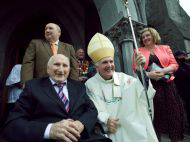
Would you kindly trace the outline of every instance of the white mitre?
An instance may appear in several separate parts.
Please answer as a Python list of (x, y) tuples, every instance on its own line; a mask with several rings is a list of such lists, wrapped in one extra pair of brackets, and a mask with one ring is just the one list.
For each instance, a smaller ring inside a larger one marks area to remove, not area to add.
[(91, 39), (88, 45), (87, 52), (89, 56), (92, 60), (95, 64), (96, 63), (102, 59), (106, 57), (110, 57), (114, 58), (114, 47), (112, 43), (107, 37), (102, 34), (98, 33), (96, 33)]

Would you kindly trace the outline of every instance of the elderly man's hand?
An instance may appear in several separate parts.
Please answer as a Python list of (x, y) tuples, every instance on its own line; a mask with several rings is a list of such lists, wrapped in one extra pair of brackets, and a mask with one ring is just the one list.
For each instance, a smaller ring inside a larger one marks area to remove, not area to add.
[(84, 125), (79, 121), (78, 120), (74, 121), (74, 122), (77, 127), (79, 131), (79, 133), (83, 133), (82, 132), (84, 129)]
[(139, 52), (139, 54), (138, 52), (135, 56), (135, 61), (137, 66), (137, 70), (139, 70), (139, 68), (142, 64), (143, 67), (146, 62), (146, 58), (142, 55), (143, 54)]
[(80, 121), (76, 120), (75, 121), (71, 119), (66, 119), (68, 120), (72, 122), (73, 122), (73, 123), (76, 127), (77, 128), (78, 128), (79, 133), (82, 133), (83, 129), (84, 131), (84, 126)]
[(111, 133), (115, 133), (116, 132), (119, 125), (119, 119), (116, 119), (109, 117), (107, 123), (108, 131)]
[(50, 134), (49, 135), (50, 139), (53, 139), (66, 142), (77, 142), (80, 137), (80, 133), (78, 127), (77, 129), (77, 125), (73, 122), (75, 121), (66, 120), (62, 120), (62, 121), (54, 123), (53, 124), (50, 130)]

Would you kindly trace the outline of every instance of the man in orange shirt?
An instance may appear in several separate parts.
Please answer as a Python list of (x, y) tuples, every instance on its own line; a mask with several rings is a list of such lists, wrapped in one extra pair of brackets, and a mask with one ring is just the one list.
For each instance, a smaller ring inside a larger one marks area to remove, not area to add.
[(23, 85), (27, 80), (32, 80), (30, 79), (44, 77), (48, 76), (47, 71), (46, 73), (47, 68), (46, 66), (49, 59), (53, 54), (53, 52), (51, 48), (51, 44), (54, 43), (57, 49), (57, 53), (60, 54), (62, 54), (68, 57), (70, 61), (71, 70), (70, 72), (70, 76), (69, 76), (71, 79), (78, 80), (78, 69), (77, 71), (78, 65), (77, 60), (75, 56), (75, 52), (73, 46), (69, 44), (59, 41), (60, 36), (61, 34), (61, 30), (59, 26), (57, 24), (53, 23), (48, 23), (45, 27), (45, 39), (36, 39), (31, 41), (27, 49), (26, 50), (23, 60), (21, 71), (21, 81)]

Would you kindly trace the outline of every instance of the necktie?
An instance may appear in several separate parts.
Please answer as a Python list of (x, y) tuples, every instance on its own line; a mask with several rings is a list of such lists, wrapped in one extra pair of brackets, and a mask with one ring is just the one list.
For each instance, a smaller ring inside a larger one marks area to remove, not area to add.
[(60, 98), (64, 104), (64, 105), (66, 112), (69, 112), (69, 101), (67, 97), (65, 95), (63, 91), (63, 88), (65, 84), (59, 84), (57, 85), (59, 89), (58, 94)]
[(58, 47), (57, 49), (56, 44), (57, 43), (51, 43), (51, 50), (52, 48), (53, 55), (57, 54)]

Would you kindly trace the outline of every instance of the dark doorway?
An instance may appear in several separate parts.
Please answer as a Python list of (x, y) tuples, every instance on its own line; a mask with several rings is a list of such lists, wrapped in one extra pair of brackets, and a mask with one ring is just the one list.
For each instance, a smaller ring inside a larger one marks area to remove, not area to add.
[[(3, 91), (0, 91), (0, 104), (0, 119), (5, 116), (4, 111), (6, 110), (7, 94), (7, 90), (4, 84), (5, 84), (6, 79), (12, 68), (15, 64), (21, 64), (26, 49), (31, 39), (42, 38), (44, 38), (44, 28), (46, 24), (50, 22), (57, 23), (61, 28), (63, 32), (60, 38), (60, 40), (68, 43), (73, 44), (72, 35), (69, 34), (70, 30), (71, 29), (66, 29), (63, 24), (64, 21), (60, 21), (60, 15), (64, 15), (66, 13), (60, 13), (56, 11), (53, 12), (49, 6), (51, 3), (47, 4), (49, 2), (41, 0), (43, 1), (39, 1), (38, 5), (44, 5), (45, 2), (47, 6), (44, 6), (44, 9), (40, 9), (40, 12), (38, 13), (31, 11), (25, 15), (27, 15), (26, 18), (21, 20), (21, 22), (17, 23), (13, 23), (14, 29), (15, 30), (11, 32), (11, 36), (9, 37), (7, 46), (5, 48), (5, 56), (4, 65), (0, 82), (0, 87), (1, 87)], [(102, 32), (101, 28), (101, 24), (97, 10), (93, 2), (93, 0), (81, 0), (83, 1), (78, 1), (78, 4), (82, 5), (84, 9), (84, 13), (83, 17), (85, 18), (84, 21), (79, 21), (84, 24), (85, 45), (83, 46), (86, 49), (88, 43), (92, 36), (97, 32)], [(26, 10), (26, 1), (22, 0), (20, 0), (20, 2), (14, 4), (13, 8), (17, 7), (25, 7), (24, 10)], [(35, 4), (35, 2), (30, 1), (31, 5), (28, 5), (30, 10)], [(76, 3), (75, 0), (71, 0), (71, 1), (67, 2), (72, 6), (72, 5)], [(3, 8), (6, 12), (6, 6), (9, 7), (8, 2), (5, 2), (6, 5), (5, 4)], [(6, 16), (7, 20), (8, 20), (14, 17)], [(63, 4), (67, 3), (66, 1), (67, 0), (62, 0)], [(69, 9), (68, 14), (71, 10), (76, 11), (76, 9)], [(60, 3), (60, 0), (57, 0), (56, 2)], [(18, 18), (20, 13), (18, 11)], [(59, 17), (56, 15), (59, 14)], [(74, 7), (77, 8), (77, 6)]]
[(61, 23), (56, 16), (47, 14), (48, 16), (45, 15), (41, 16), (31, 17), (28, 19), (23, 19), (23, 22), (17, 25), (17, 27), (14, 32), (13, 32), (11, 37), (9, 40), (6, 52), (6, 57), (10, 57), (5, 61), (5, 65), (8, 65), (5, 72), (10, 71), (11, 68), (16, 64), (21, 64), (26, 49), (28, 45), (32, 38), (33, 39), (44, 38), (44, 28), (46, 24), (50, 22), (57, 23), (61, 28), (61, 29), (65, 31), (62, 34), (60, 39), (61, 41), (65, 41), (71, 43), (71, 40), (69, 36), (68, 35), (67, 30), (65, 30)]

